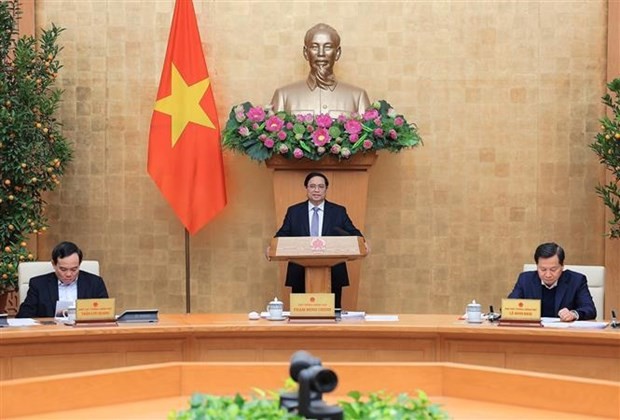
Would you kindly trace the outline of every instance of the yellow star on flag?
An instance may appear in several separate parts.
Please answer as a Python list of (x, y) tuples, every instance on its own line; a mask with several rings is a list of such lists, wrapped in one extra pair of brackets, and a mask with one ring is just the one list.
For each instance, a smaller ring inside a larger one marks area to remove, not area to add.
[(171, 116), (171, 139), (173, 148), (189, 122), (211, 128), (215, 128), (215, 126), (207, 114), (201, 106), (200, 102), (210, 85), (210, 81), (208, 77), (190, 86), (185, 81), (180, 73), (174, 64), (171, 65), (171, 95), (156, 101), (155, 110)]

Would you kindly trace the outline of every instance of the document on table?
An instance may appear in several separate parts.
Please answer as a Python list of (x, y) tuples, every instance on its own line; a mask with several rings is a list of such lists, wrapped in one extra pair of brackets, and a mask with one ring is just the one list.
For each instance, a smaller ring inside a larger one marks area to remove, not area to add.
[(38, 322), (31, 318), (12, 318), (7, 320), (10, 327), (19, 327), (30, 326), (39, 325), (39, 322)]
[(378, 322), (395, 321), (399, 321), (399, 319), (398, 315), (390, 315), (372, 314), (369, 314), (365, 315), (365, 321)]
[(342, 320), (351, 319), (364, 319), (366, 315), (366, 313), (362, 311), (342, 311), (341, 314), (341, 318)]
[(542, 322), (543, 327), (554, 328), (577, 329), (604, 329), (608, 324), (608, 322), (585, 321), (581, 321), (577, 321), (569, 322)]

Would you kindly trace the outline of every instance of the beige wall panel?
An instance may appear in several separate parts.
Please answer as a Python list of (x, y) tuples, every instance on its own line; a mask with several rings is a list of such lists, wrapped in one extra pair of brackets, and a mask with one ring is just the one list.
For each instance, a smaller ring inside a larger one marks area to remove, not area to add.
[[(384, 98), (418, 125), (426, 145), (397, 155), (382, 153), (371, 171), (365, 233), (373, 249), (361, 268), (360, 308), (370, 312), (461, 313), (471, 299), (496, 306), (509, 291), (524, 262), (531, 262), (534, 248), (542, 241), (557, 241), (567, 249), (567, 264), (600, 264), (604, 263), (603, 208), (594, 190), (601, 169), (589, 147), (597, 130), (606, 78), (607, 2), (515, 1), (488, 2), (194, 1), (222, 126), (232, 106), (240, 102), (267, 103), (276, 87), (306, 76), (301, 47), (305, 29), (322, 20), (336, 27), (342, 35), (343, 54), (335, 70), (340, 78), (366, 88), (372, 100)], [(184, 231), (146, 172), (148, 129), (169, 33), (174, 1), (118, 1), (36, 0), (37, 27), (53, 22), (67, 29), (60, 40), (64, 46), (59, 84), (66, 91), (60, 113), (66, 136), (76, 144), (75, 160), (58, 191), (49, 196), (51, 229), (43, 238), (44, 256), (58, 239), (71, 239), (81, 245), (89, 259), (100, 259), (102, 273), (120, 309), (155, 307), (166, 313), (185, 310)], [(271, 172), (242, 156), (224, 153), (229, 206), (191, 240), (193, 312), (243, 312), (262, 309), (274, 296), (277, 266), (264, 260), (263, 250), (280, 221), (275, 219)]]

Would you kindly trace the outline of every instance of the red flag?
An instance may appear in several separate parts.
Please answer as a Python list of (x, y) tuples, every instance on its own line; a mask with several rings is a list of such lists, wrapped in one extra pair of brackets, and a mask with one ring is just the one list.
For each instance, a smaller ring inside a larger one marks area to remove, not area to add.
[(176, 0), (171, 29), (158, 92), (150, 127), (148, 158), (148, 172), (183, 224), (191, 234), (196, 233), (227, 205), (222, 154), (220, 144), (220, 129), (210, 80), (203, 52), (194, 8), (191, 0)]

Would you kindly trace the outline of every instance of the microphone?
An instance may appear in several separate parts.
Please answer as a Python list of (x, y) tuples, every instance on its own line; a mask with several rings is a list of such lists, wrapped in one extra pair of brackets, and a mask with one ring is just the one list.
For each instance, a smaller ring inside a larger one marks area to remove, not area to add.
[(498, 321), (501, 317), (501, 315), (497, 313), (495, 313), (493, 305), (490, 305), (489, 308), (489, 313), (487, 317), (487, 318), (489, 322), (493, 322)]
[(610, 325), (611, 325), (612, 328), (620, 328), (620, 324), (617, 320), (616, 318), (616, 314), (615, 310), (612, 309), (611, 312), (611, 316), (612, 316)]

